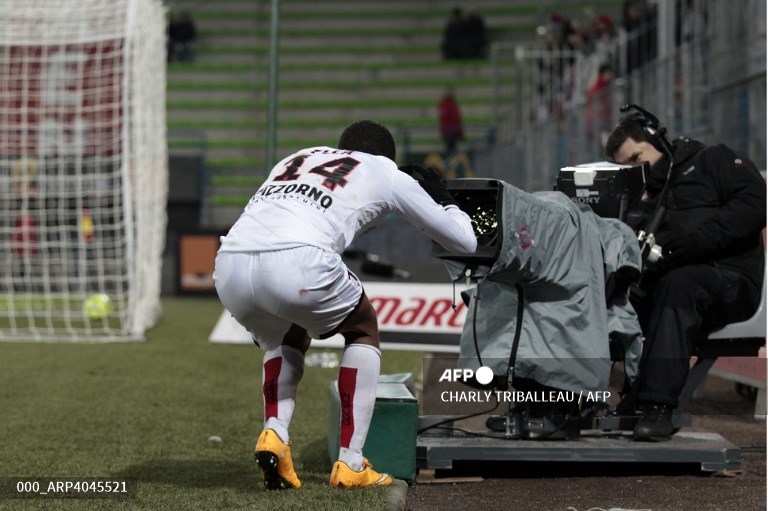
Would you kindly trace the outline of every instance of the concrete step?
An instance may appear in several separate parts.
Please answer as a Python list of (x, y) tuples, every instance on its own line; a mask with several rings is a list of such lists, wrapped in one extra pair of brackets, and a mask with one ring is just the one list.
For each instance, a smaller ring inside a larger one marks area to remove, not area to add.
[(280, 48), (291, 53), (296, 53), (303, 50), (314, 53), (319, 48), (326, 51), (328, 56), (334, 53), (342, 53), (351, 48), (361, 47), (366, 49), (371, 56), (378, 53), (391, 54), (408, 51), (410, 47), (415, 46), (420, 48), (431, 46), (438, 52), (440, 47), (440, 38), (438, 34), (432, 35), (406, 34), (391, 33), (373, 36), (369, 35), (352, 36), (346, 35), (333, 36), (321, 35), (302, 37), (287, 37), (281, 39)]
[[(449, 13), (422, 9), (411, 14), (400, 11), (364, 11), (357, 8), (351, 11), (333, 13), (323, 12), (314, 7), (300, 14), (281, 13), (279, 24), (281, 38), (302, 37), (321, 35), (331, 38), (341, 36), (362, 35), (366, 33), (376, 36), (392, 33), (416, 35), (426, 33), (441, 35), (446, 25)], [(229, 32), (238, 32), (239, 36), (249, 32), (268, 39), (271, 28), (271, 15), (251, 11), (233, 12), (216, 12), (209, 10), (192, 12), (200, 37), (222, 36)], [(540, 14), (529, 12), (517, 12), (510, 10), (495, 10), (484, 16), (487, 31), (491, 36), (508, 31), (518, 31), (548, 22), (550, 12)], [(323, 5), (318, 1), (317, 6)]]
[(257, 111), (244, 109), (190, 109), (186, 108), (172, 109), (166, 110), (166, 116), (169, 121), (174, 120), (184, 121), (185, 120), (210, 120), (214, 121), (229, 120), (233, 122), (249, 121), (255, 118), (262, 119), (266, 119), (266, 110)]
[(256, 70), (254, 67), (250, 69), (241, 71), (216, 71), (216, 72), (200, 70), (196, 71), (192, 69), (188, 71), (175, 71), (169, 70), (167, 74), (167, 83), (186, 83), (209, 82), (209, 83), (220, 82), (224, 85), (235, 82), (251, 82), (255, 83), (267, 81), (267, 74)]
[[(278, 108), (278, 120), (314, 120), (333, 119), (398, 118), (403, 119), (412, 118), (416, 119), (431, 118), (434, 114), (437, 99), (433, 102), (426, 103), (422, 106), (367, 106), (357, 105), (346, 108), (342, 106), (320, 106), (308, 108)], [(216, 120), (229, 119), (236, 120), (266, 119), (266, 108), (260, 109), (193, 109), (183, 108), (181, 109), (169, 109), (166, 116), (170, 120)], [(476, 104), (463, 104), (461, 108), (463, 117), (487, 117), (491, 107), (490, 101)]]
[[(427, 77), (433, 79), (458, 79), (476, 77), (487, 80), (492, 76), (489, 61), (453, 62), (437, 62), (432, 65), (404, 65), (396, 63), (377, 66), (368, 65), (335, 67), (308, 66), (304, 68), (283, 62), (279, 70), (279, 79), (293, 82), (303, 80), (309, 83), (316, 81), (339, 80), (369, 83), (382, 78), (391, 79), (417, 79)], [(250, 80), (267, 82), (269, 74), (267, 63), (254, 63), (253, 65), (229, 67), (224, 65), (209, 69), (197, 65), (173, 66), (168, 73), (168, 80), (173, 81), (237, 81)]]
[[(313, 116), (308, 118), (320, 118), (338, 115), (344, 117), (358, 112), (365, 113), (383, 113), (390, 117), (395, 117), (407, 113), (421, 116), (425, 112), (432, 112), (436, 107), (437, 99), (403, 98), (396, 98), (380, 100), (360, 100), (354, 97), (352, 101), (317, 101), (313, 99), (308, 101), (280, 101), (277, 107), (281, 115), (285, 115), (292, 119), (301, 119), (305, 116)], [(189, 101), (172, 103), (168, 102), (169, 113), (174, 110), (185, 111), (192, 110), (200, 115), (186, 118), (214, 119), (221, 116), (211, 116), (205, 111), (224, 112), (250, 109), (253, 112), (266, 111), (267, 105), (266, 101), (228, 102), (222, 102)], [(468, 112), (490, 108), (490, 98), (464, 98), (461, 102), (463, 112)], [(169, 118), (181, 118), (175, 116)]]
[[(288, 2), (281, 2), (281, 12), (284, 17), (306, 17), (308, 13), (346, 13), (350, 16), (368, 15), (372, 12), (379, 13), (391, 12), (409, 16), (428, 10), (446, 18), (455, 4), (446, 0), (397, 0), (361, 2), (357, 0), (325, 0), (321, 2), (302, 0), (292, 0)], [(562, 0), (472, 0), (471, 7), (481, 12), (485, 11), (532, 10), (551, 12), (552, 7), (562, 6)], [(264, 0), (220, 0), (215, 3), (215, 12), (231, 13), (252, 12), (269, 13), (271, 2)], [(208, 0), (174, 0), (168, 3), (173, 10), (188, 9), (192, 11), (211, 11), (213, 3)], [(572, 1), (579, 8), (597, 3), (593, 1)], [(615, 0), (611, 4), (621, 4)]]
[[(373, 34), (378, 34), (387, 29), (399, 32), (412, 31), (416, 33), (420, 31), (426, 31), (432, 33), (441, 33), (444, 26), (444, 20), (437, 18), (364, 18), (352, 19), (348, 18), (331, 20), (327, 19), (314, 20), (310, 19), (293, 19), (281, 16), (280, 23), (280, 31), (281, 39), (314, 35), (326, 32), (333, 36), (345, 30), (358, 33), (364, 30), (370, 30)], [(253, 29), (255, 35), (268, 39), (271, 28), (271, 21), (269, 17), (263, 18), (252, 13), (244, 13), (236, 18), (226, 18), (198, 20), (197, 25), (201, 36), (217, 36), (228, 30), (238, 31)], [(494, 19), (494, 26), (507, 26), (512, 27), (519, 20), (512, 18), (498, 20)]]
[[(256, 137), (252, 140), (243, 138), (229, 140), (223, 139), (209, 140), (205, 152), (207, 160), (232, 160), (255, 159), (263, 160), (266, 155), (266, 137)], [(279, 159), (306, 147), (325, 146), (335, 147), (342, 129), (332, 130), (313, 131), (305, 133), (289, 133), (293, 136), (277, 134), (276, 156)], [(422, 129), (412, 133), (408, 140), (408, 144), (412, 147), (428, 148), (441, 147), (441, 143), (437, 126), (432, 130)], [(467, 136), (473, 139), (482, 139), (485, 135), (487, 130), (479, 125), (476, 129), (467, 130)], [(169, 148), (169, 154), (190, 154), (191, 149), (186, 151), (184, 147), (177, 147), (170, 139)], [(399, 146), (404, 146), (405, 142), (403, 130), (390, 126)], [(231, 147), (222, 146), (218, 144), (231, 145)], [(226, 165), (231, 168), (236, 165)]]
[[(449, 65), (443, 66), (433, 66), (424, 68), (414, 67), (399, 67), (373, 68), (353, 70), (309, 70), (303, 73), (307, 80), (326, 80), (330, 78), (367, 83), (375, 82), (380, 79), (411, 79), (416, 81), (425, 77), (432, 79), (443, 79), (448, 83), (453, 79), (458, 79), (476, 77), (481, 80), (488, 80), (491, 76), (490, 66), (486, 64), (469, 67), (461, 66), (453, 67)], [(303, 75), (301, 71), (280, 71), (280, 78), (288, 80), (293, 80)]]
[[(322, 121), (330, 119), (356, 120), (361, 119), (422, 119), (433, 118), (436, 106), (430, 104), (422, 107), (357, 107), (349, 108), (331, 107), (304, 109), (278, 109), (278, 121)], [(167, 119), (174, 121), (213, 121), (230, 120), (234, 122), (258, 120), (265, 121), (267, 116), (266, 110), (195, 110), (181, 109), (168, 111)], [(473, 105), (462, 105), (462, 115), (467, 118), (488, 118), (491, 108), (490, 102)]]
[(170, 105), (170, 109), (175, 109), (172, 102), (185, 101), (199, 101), (200, 103), (230, 101), (228, 102), (243, 101), (266, 101), (267, 93), (263, 88), (258, 88), (254, 87), (253, 90), (196, 90), (168, 91), (167, 95), (167, 99)]
[[(337, 89), (321, 85), (311, 91), (296, 89), (278, 90), (278, 100), (283, 103), (290, 102), (298, 102), (307, 98), (311, 92), (312, 100), (320, 102), (337, 102), (342, 105), (346, 102), (353, 100), (364, 100), (369, 99), (379, 101), (387, 99), (398, 100), (405, 98), (416, 100), (432, 101), (436, 104), (440, 97), (440, 92), (436, 97), (434, 85), (422, 87), (404, 84), (381, 87), (362, 87), (354, 89), (343, 87)], [(229, 101), (267, 101), (268, 93), (264, 87), (254, 87), (250, 90), (178, 90), (168, 91), (168, 101), (197, 101), (206, 102)], [(481, 99), (490, 101), (492, 91), (488, 82), (481, 82), (474, 86), (463, 85), (456, 88), (457, 98), (474, 101)]]
[[(350, 47), (356, 44), (364, 45), (392, 43), (402, 45), (409, 43), (424, 44), (431, 42), (442, 42), (442, 27), (436, 25), (432, 26), (420, 24), (410, 26), (400, 23), (390, 27), (382, 26), (379, 22), (376, 27), (367, 28), (358, 26), (340, 27), (333, 21), (326, 26), (315, 23), (310, 28), (292, 27), (281, 24), (279, 35), (280, 46), (288, 48), (297, 46), (319, 44), (334, 47)], [(225, 22), (220, 22), (199, 29), (198, 40), (199, 45), (220, 45), (226, 42), (232, 43), (238, 41), (249, 46), (268, 47), (271, 34), (269, 25), (260, 25), (247, 21), (234, 20)], [(499, 39), (520, 38), (536, 39), (537, 22), (511, 20), (488, 28), (488, 36), (491, 41)]]
[[(300, 39), (282, 39), (279, 46), (281, 57), (296, 55), (314, 55), (320, 57), (331, 56), (327, 48), (338, 48), (341, 53), (364, 56), (374, 56), (381, 53), (387, 54), (392, 53), (391, 49), (377, 43), (378, 37), (365, 37), (358, 43), (353, 45), (345, 44), (334, 44), (335, 38), (326, 37), (321, 44), (312, 44)], [(206, 41), (206, 44), (198, 45), (198, 54), (215, 54), (219, 55), (234, 54), (241, 54), (262, 57), (269, 57), (270, 47), (267, 39), (253, 44), (235, 43), (226, 43), (216, 44), (211, 41)], [(418, 39), (411, 36), (397, 36), (403, 38), (407, 38), (410, 42), (408, 49), (408, 53), (432, 53), (440, 44), (438, 38), (427, 36)]]
[[(207, 140), (211, 151), (217, 150), (217, 146), (228, 143), (239, 144), (255, 148), (265, 147), (267, 136), (267, 130), (265, 126), (245, 128), (215, 128), (206, 130)], [(312, 145), (312, 141), (335, 141), (350, 121), (334, 121), (332, 125), (303, 127), (278, 124), (278, 141), (297, 141), (305, 146)], [(410, 128), (412, 141), (431, 140), (439, 135), (438, 118), (434, 115), (429, 118), (421, 119), (419, 124), (409, 124), (405, 121), (396, 121), (388, 122), (384, 119), (377, 119), (389, 128), (395, 136), (400, 136), (403, 128)], [(483, 137), (486, 132), (489, 121), (472, 124), (465, 124), (466, 137), (471, 138)]]
[[(250, 169), (263, 168), (266, 155), (266, 140), (259, 139), (252, 141), (242, 141), (253, 145), (249, 148), (207, 148), (206, 153), (206, 158), (212, 170), (219, 168), (245, 168)], [(297, 151), (307, 147), (324, 146), (334, 147), (338, 141), (339, 132), (328, 132), (315, 138), (286, 139), (278, 137), (275, 153), (278, 160)], [(442, 144), (436, 129), (432, 135), (422, 135), (412, 138), (407, 145), (412, 151), (425, 152), (441, 149)], [(393, 130), (396, 137), (400, 155), (405, 149), (406, 145), (401, 131)], [(169, 150), (170, 154), (191, 154), (181, 149), (171, 148)], [(472, 135), (477, 139), (482, 139), (485, 135), (485, 131), (479, 129)], [(253, 163), (241, 163), (248, 160), (253, 160)]]
[[(409, 22), (423, 20), (433, 20), (441, 26), (445, 24), (451, 10), (456, 4), (451, 2), (431, 0), (376, 1), (360, 2), (356, 0), (347, 2), (306, 2), (293, 0), (289, 2), (281, 2), (281, 19), (283, 23), (295, 23), (305, 21), (316, 24), (326, 19), (341, 23), (348, 21), (359, 23), (368, 22), (372, 19), (380, 23), (393, 21)], [(567, 16), (581, 16), (588, 7), (595, 12), (613, 14), (615, 19), (620, 16), (621, 0), (588, 0), (564, 2), (560, 0), (473, 0), (470, 5), (463, 6), (466, 10), (473, 9), (482, 15), (490, 27), (497, 19), (509, 17), (520, 19), (530, 18), (539, 23), (545, 23), (550, 13), (557, 12)], [(172, 8), (188, 8), (199, 25), (227, 19), (247, 19), (268, 20), (271, 15), (270, 2), (263, 1), (259, 2), (249, 1), (238, 2), (228, 1), (212, 3), (208, 1), (174, 0)]]
[[(352, 80), (339, 78), (334, 76), (327, 79), (312, 79), (312, 90), (332, 89), (341, 92), (357, 91), (361, 89), (370, 90), (405, 89), (410, 88), (436, 90), (449, 84), (458, 92), (482, 88), (488, 88), (492, 83), (490, 76), (479, 73), (469, 77), (461, 77), (451, 76), (449, 83), (443, 78), (437, 78), (425, 73), (421, 75), (407, 78), (381, 76), (361, 75)], [(268, 90), (268, 81), (263, 77), (242, 79), (236, 78), (227, 80), (211, 79), (202, 75), (193, 81), (176, 76), (168, 78), (167, 89), (169, 96), (184, 92), (230, 91), (235, 92), (261, 92)], [(278, 93), (301, 90), (307, 91), (307, 78), (301, 75), (289, 76), (279, 75)]]
[[(243, 160), (254, 159), (263, 163), (266, 156), (266, 152), (264, 147), (248, 149), (208, 149), (206, 153), (206, 161), (211, 162), (226, 160)], [(295, 150), (293, 146), (285, 146), (279, 154), (289, 154)], [(239, 166), (240, 164), (228, 165), (226, 166)]]
[(203, 32), (198, 37), (197, 46), (201, 48), (207, 47), (232, 46), (263, 48), (269, 48), (269, 36), (249, 30), (244, 33), (226, 33), (216, 34)]
[[(301, 36), (302, 32), (311, 33), (323, 30), (338, 31), (346, 29), (354, 31), (361, 30), (370, 30), (375, 33), (383, 30), (390, 29), (400, 32), (408, 30), (417, 35), (422, 32), (442, 34), (447, 20), (447, 15), (440, 14), (427, 17), (419, 16), (402, 16), (392, 17), (380, 15), (363, 15), (363, 11), (356, 11), (361, 17), (318, 21), (310, 19), (295, 19), (286, 16), (282, 18), (283, 28), (287, 34)], [(485, 19), (488, 31), (498, 30), (513, 29), (518, 26), (529, 26), (538, 22), (536, 14), (519, 15), (499, 13)]]
[[(215, 3), (216, 10), (220, 12), (264, 12), (268, 16), (270, 6), (270, 2), (265, 0), (220, 0)], [(171, 11), (179, 11), (186, 9), (190, 11), (194, 18), (198, 12), (210, 10), (212, 2), (209, 0), (172, 0), (165, 3)]]
[[(425, 52), (419, 52), (395, 54), (382, 52), (378, 53), (372, 53), (367, 55), (356, 53), (349, 54), (332, 50), (328, 50), (326, 54), (310, 53), (281, 53), (278, 62), (283, 66), (287, 65), (298, 66), (321, 62), (328, 65), (346, 64), (350, 66), (365, 66), (381, 64), (388, 64), (395, 65), (405, 63), (415, 64), (420, 63), (432, 64), (441, 60), (439, 49), (435, 47)], [(265, 52), (261, 55), (254, 54), (217, 52), (208, 54), (202, 53), (197, 54), (196, 62), (200, 64), (226, 64), (259, 65), (266, 67), (270, 56)]]
[[(235, 121), (229, 119), (217, 119), (211, 120), (191, 119), (187, 120), (169, 119), (169, 138), (173, 139), (223, 140), (253, 139), (266, 137), (267, 123), (265, 115), (254, 118)], [(343, 118), (326, 118), (315, 120), (298, 119), (292, 120), (280, 118), (277, 126), (279, 139), (291, 138), (295, 139), (303, 137), (307, 133), (315, 132), (311, 137), (315, 138), (322, 133), (341, 133), (351, 120)], [(394, 132), (406, 127), (412, 130), (422, 132), (426, 131), (433, 132), (437, 125), (437, 115), (416, 119), (411, 117), (403, 118), (388, 116), (381, 116), (375, 119)], [(491, 122), (490, 112), (485, 112), (485, 115), (471, 117), (464, 115), (464, 126), (469, 131), (486, 129)]]

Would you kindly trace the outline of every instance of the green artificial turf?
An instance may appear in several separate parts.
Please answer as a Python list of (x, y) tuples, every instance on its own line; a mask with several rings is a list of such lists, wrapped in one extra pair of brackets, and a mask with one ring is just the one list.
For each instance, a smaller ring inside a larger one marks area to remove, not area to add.
[[(134, 499), (0, 499), (1, 510), (51, 509), (62, 510), (179, 510), (242, 509), (271, 511), (292, 510), (378, 510), (386, 506), (383, 490), (336, 490), (327, 485), (331, 465), (327, 455), (328, 384), (337, 377), (337, 369), (306, 367), (291, 428), (294, 461), (305, 486), (300, 491), (268, 492), (263, 488), (251, 452), (261, 427), (262, 409), (260, 390), (262, 352), (253, 346), (209, 344), (207, 338), (223, 309), (215, 298), (163, 298), (163, 317), (148, 333), (146, 342), (111, 344), (0, 343), (0, 428), (3, 437), (0, 449), (0, 482), (6, 489), (14, 477), (125, 477), (138, 479), (138, 496)], [(419, 372), (423, 354), (386, 351), (383, 356), (382, 373)], [(221, 437), (221, 443), (208, 441), (211, 436)]]

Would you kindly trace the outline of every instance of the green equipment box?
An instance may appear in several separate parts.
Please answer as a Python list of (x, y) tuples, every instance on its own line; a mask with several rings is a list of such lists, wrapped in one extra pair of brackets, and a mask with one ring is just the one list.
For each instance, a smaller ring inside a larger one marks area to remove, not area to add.
[[(381, 375), (378, 382), (373, 415), (363, 452), (364, 456), (372, 463), (375, 470), (389, 474), (396, 478), (412, 482), (416, 476), (416, 444), (418, 421), (418, 403), (413, 392), (413, 378), (409, 372), (392, 375)], [(330, 382), (328, 442), (328, 453), (332, 464), (338, 459), (340, 427), (340, 402), (338, 388), (338, 380)]]

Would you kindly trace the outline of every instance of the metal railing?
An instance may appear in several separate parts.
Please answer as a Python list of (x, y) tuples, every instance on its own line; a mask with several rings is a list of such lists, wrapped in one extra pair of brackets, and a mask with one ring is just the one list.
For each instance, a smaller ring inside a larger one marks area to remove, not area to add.
[[(589, 121), (585, 93), (600, 63), (611, 62), (617, 76), (606, 90), (614, 124), (618, 119), (620, 105), (634, 102), (655, 113), (668, 128), (671, 136), (687, 135), (708, 143), (724, 143), (749, 155), (760, 168), (766, 168), (766, 1), (746, 0), (737, 4), (723, 0), (695, 0), (679, 13), (670, 8), (671, 2), (662, 0), (656, 25), (629, 34), (621, 32), (614, 40), (591, 53), (523, 47), (502, 43), (494, 44), (491, 54), (494, 80), (492, 112), (498, 129), (498, 144), (475, 156), (474, 165), (479, 175), (503, 179), (527, 191), (550, 190), (562, 166), (607, 159), (602, 153), (602, 141)], [(653, 48), (641, 49), (649, 41), (653, 42)], [(635, 58), (638, 51), (647, 58)]]

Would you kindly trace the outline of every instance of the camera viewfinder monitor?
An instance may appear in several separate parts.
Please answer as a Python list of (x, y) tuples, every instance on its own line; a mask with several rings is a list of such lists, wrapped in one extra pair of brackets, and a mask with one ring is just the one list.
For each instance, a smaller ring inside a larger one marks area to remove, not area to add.
[(492, 266), (498, 255), (501, 247), (503, 230), (501, 213), (503, 188), (498, 180), (474, 178), (447, 180), (446, 187), (449, 192), (458, 203), (460, 209), (470, 217), (473, 229), (478, 240), (478, 247), (476, 253), (470, 255), (454, 253), (448, 251), (438, 244), (433, 243), (433, 255), (442, 259), (461, 262), (470, 266)]

